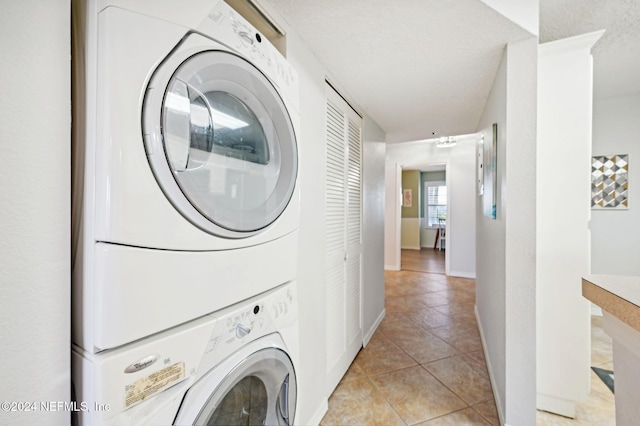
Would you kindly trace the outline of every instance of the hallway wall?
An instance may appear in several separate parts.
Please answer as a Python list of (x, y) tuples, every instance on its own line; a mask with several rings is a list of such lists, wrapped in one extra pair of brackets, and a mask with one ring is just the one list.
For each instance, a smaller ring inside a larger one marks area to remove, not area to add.
[(593, 155), (606, 155), (629, 154), (629, 209), (612, 211), (602, 210), (592, 210), (590, 227), (591, 231), (591, 272), (595, 274), (640, 275), (640, 262), (637, 262), (637, 253), (640, 246), (640, 207), (640, 129), (640, 92), (623, 96), (594, 100), (593, 113)]
[[(4, 62), (0, 70), (0, 137), (2, 141), (2, 154), (0, 158), (0, 272), (2, 295), (0, 302), (0, 378), (0, 393), (4, 402), (25, 402), (70, 401), (70, 133), (71, 113), (70, 106), (70, 2), (62, 0), (47, 1), (25, 0), (3, 3), (0, 18), (0, 50)], [(44, 424), (51, 425), (69, 425), (71, 414), (67, 411), (48, 412), (43, 410), (12, 412), (3, 409), (0, 413), (0, 425)]]
[(501, 421), (508, 425), (536, 425), (536, 412), (535, 257), (535, 197), (537, 37), (531, 38), (508, 44), (497, 76), (479, 125), (479, 130), (485, 130), (485, 143), (492, 140), (490, 130), (493, 123), (498, 123), (497, 176), (498, 187), (497, 219), (484, 216), (480, 198), (476, 197), (477, 257), (476, 305), (478, 321)]
[(384, 317), (384, 233), (380, 231), (384, 229), (385, 197), (385, 156), (386, 152), (385, 133), (375, 122), (368, 117), (364, 117), (363, 167), (365, 171), (363, 182), (363, 244), (364, 250), (362, 262), (362, 323), (364, 343), (366, 345)]

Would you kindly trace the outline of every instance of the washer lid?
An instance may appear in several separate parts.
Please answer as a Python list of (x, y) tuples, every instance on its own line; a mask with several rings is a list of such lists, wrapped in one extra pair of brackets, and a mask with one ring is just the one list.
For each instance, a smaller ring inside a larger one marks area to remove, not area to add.
[(278, 218), (286, 208), (294, 191), (297, 174), (297, 145), (292, 123), (283, 101), (270, 81), (250, 62), (230, 52), (219, 50), (210, 50), (198, 53), (184, 60), (171, 75), (161, 70), (170, 66), (170, 62), (162, 65), (158, 71), (160, 81), (154, 81), (157, 87), (163, 87), (165, 91), (150, 90), (145, 101), (145, 138), (152, 138), (163, 148), (161, 153), (147, 152), (156, 179), (175, 208), (195, 225), (212, 234), (234, 238), (249, 236), (268, 226)]

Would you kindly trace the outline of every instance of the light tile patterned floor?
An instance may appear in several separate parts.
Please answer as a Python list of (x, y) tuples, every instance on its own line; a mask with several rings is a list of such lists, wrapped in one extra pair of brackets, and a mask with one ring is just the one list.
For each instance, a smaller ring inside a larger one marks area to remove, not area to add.
[(320, 424), (325, 426), (334, 425), (500, 425), (474, 316), (475, 280), (452, 278), (439, 274), (409, 271), (392, 272), (388, 270), (385, 274), (386, 294), (386, 317), (367, 346), (359, 354), (329, 400), (329, 410)]
[[(475, 280), (446, 277), (440, 273), (419, 272), (443, 270), (444, 255), (426, 250), (413, 252), (403, 250), (403, 265), (417, 271), (385, 272), (385, 295), (386, 317), (367, 346), (359, 354), (329, 400), (329, 409), (320, 425), (414, 425), (427, 426), (500, 425), (492, 393), (473, 310), (475, 299)], [(587, 402), (578, 406), (576, 419), (570, 419), (544, 412), (538, 412), (537, 424), (546, 426), (585, 425), (615, 425), (614, 396), (595, 374), (591, 372), (591, 393)], [(602, 318), (593, 316), (592, 321), (592, 365), (613, 371), (611, 341), (602, 328)]]

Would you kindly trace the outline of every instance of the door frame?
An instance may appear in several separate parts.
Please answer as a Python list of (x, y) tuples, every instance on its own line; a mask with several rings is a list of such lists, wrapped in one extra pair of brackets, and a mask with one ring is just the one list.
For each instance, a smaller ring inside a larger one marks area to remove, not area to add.
[[(439, 161), (429, 162), (422, 164), (417, 167), (412, 167), (412, 170), (420, 170), (432, 166), (440, 166), (444, 165), (445, 169), (445, 180), (447, 188), (447, 211), (446, 218), (447, 246), (445, 252), (445, 275), (450, 276), (450, 253), (452, 250), (450, 235), (451, 223), (450, 204), (451, 206), (451, 188), (450, 165), (450, 158), (445, 161)], [(395, 224), (396, 234), (394, 240), (395, 242), (393, 251), (397, 260), (397, 264), (390, 264), (388, 269), (397, 270), (401, 270), (401, 241), (400, 243), (402, 222), (401, 211), (401, 204), (397, 203), (395, 218)], [(402, 198), (402, 165), (396, 163), (397, 167), (396, 173), (397, 184), (392, 185), (395, 191), (394, 201)]]

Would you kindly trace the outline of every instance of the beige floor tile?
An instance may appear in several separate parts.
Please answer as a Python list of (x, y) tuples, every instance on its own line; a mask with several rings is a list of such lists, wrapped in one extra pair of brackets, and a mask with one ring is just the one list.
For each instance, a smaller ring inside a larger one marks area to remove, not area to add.
[(400, 333), (395, 333), (386, 337), (415, 360), (419, 363), (424, 363), (456, 355), (460, 352), (436, 336), (426, 330), (421, 329), (417, 327), (409, 328), (405, 327), (404, 332)]
[(342, 379), (342, 381), (350, 380), (359, 378), (366, 377), (366, 373), (364, 371), (357, 363), (353, 362), (352, 363)]
[(469, 322), (474, 324), (476, 323), (476, 319), (473, 307), (473, 304), (461, 303), (454, 303), (452, 304), (438, 306), (434, 307), (434, 309), (456, 320), (456, 322)]
[(385, 298), (385, 310), (387, 314), (406, 312), (412, 310), (418, 310), (423, 309), (427, 307), (422, 301), (421, 299), (414, 296), (391, 296)]
[(482, 349), (482, 346), (479, 333), (476, 324), (460, 323), (448, 325), (428, 330), (462, 352), (474, 352)]
[(414, 295), (415, 298), (419, 300), (427, 307), (432, 307), (446, 305), (450, 303), (450, 300), (444, 295), (442, 291), (433, 292), (423, 293), (418, 295)]
[(390, 341), (381, 333), (376, 332), (372, 339), (366, 347), (358, 353), (354, 362), (369, 376), (373, 375), (401, 369), (417, 365), (416, 361), (395, 345)]
[(409, 320), (403, 313), (398, 312), (389, 314), (388, 311), (384, 318), (378, 327), (377, 332), (381, 332), (387, 337), (392, 334), (397, 334), (407, 332), (419, 327), (418, 325), (411, 322)]
[(438, 311), (433, 306), (416, 311), (405, 312), (406, 317), (418, 325), (426, 329), (430, 329), (452, 324), (456, 322), (455, 319)]
[(489, 426), (490, 424), (479, 414), (471, 408), (468, 408), (425, 422), (417, 424), (416, 426)]
[(412, 283), (411, 281), (400, 281), (396, 283), (388, 283), (385, 280), (385, 297), (409, 296), (419, 294), (423, 294), (425, 291), (419, 287), (416, 283)]
[(437, 380), (423, 368), (418, 366), (371, 377), (372, 381), (389, 402), (394, 409), (406, 423), (413, 424), (424, 421), (456, 411), (466, 407), (465, 403)]
[(459, 355), (424, 364), (423, 367), (457, 395), (470, 405), (475, 405), (493, 399), (493, 395), (491, 386), (488, 375), (485, 369), (478, 368), (477, 363), (470, 358), (463, 355)]
[(470, 293), (453, 289), (449, 289), (442, 291), (434, 292), (434, 295), (439, 295), (446, 298), (450, 304), (453, 303), (460, 303), (468, 305), (473, 306), (475, 302), (475, 293)]
[(365, 376), (341, 382), (331, 396), (328, 403), (329, 407), (328, 411), (320, 424), (324, 426), (335, 425), (379, 425), (383, 426), (390, 425), (404, 426), (404, 423), (381, 394)]
[(500, 426), (500, 421), (496, 406), (494, 399), (478, 404), (473, 407), (487, 422), (493, 426)]
[[(498, 424), (497, 412), (488, 380), (486, 365), (474, 316), (475, 292), (475, 280), (448, 277), (442, 274), (407, 271), (385, 271), (385, 289), (386, 317), (369, 343), (358, 355), (329, 401), (329, 410), (322, 422), (323, 425), (368, 425), (385, 424), (432, 425)], [(444, 384), (427, 370), (428, 366), (448, 384)]]
[(471, 352), (467, 353), (466, 355), (486, 368), (486, 360), (484, 354), (485, 353), (481, 350), (473, 352)]

